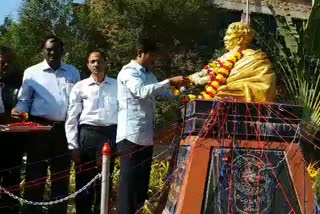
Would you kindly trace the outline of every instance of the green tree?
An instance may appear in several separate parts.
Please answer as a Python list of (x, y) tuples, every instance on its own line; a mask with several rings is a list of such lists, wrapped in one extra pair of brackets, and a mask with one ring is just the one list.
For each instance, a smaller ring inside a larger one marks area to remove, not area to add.
[(118, 0), (103, 0), (100, 8), (77, 6), (70, 0), (32, 0), (24, 1), (20, 8), (18, 21), (11, 23), (7, 30), (0, 38), (0, 44), (10, 44), (18, 55), (20, 66), (24, 68), (41, 60), (40, 45), (43, 37), (53, 34), (63, 39), (65, 43), (66, 61), (75, 65), (85, 71), (85, 58), (88, 50), (99, 47), (103, 49), (108, 53), (111, 75), (115, 76), (122, 66), (133, 56), (136, 39), (140, 36), (152, 37), (163, 43), (167, 48), (167, 55), (155, 70), (165, 72), (155, 72), (162, 78), (177, 74), (185, 74), (197, 69), (209, 59), (214, 48), (218, 47), (221, 43), (219, 38), (217, 21), (221, 13), (218, 12), (204, 0), (187, 0), (183, 1), (175, 0), (134, 0), (130, 1)]
[(88, 50), (93, 48), (95, 41), (94, 37), (95, 33), (94, 26), (91, 26), (89, 20), (88, 20), (89, 8), (79, 6), (72, 4), (72, 0), (31, 0), (29, 1), (24, 1), (21, 6), (19, 12), (18, 21), (14, 22), (10, 21), (4, 26), (0, 30), (3, 29), (0, 38), (0, 44), (9, 45), (14, 50), (16, 57), (16, 62), (22, 71), (29, 66), (37, 63), (43, 59), (41, 53), (41, 46), (43, 39), (47, 36), (54, 35), (62, 39), (64, 43), (65, 56), (64, 59), (67, 63), (73, 64), (81, 70), (85, 71), (86, 58)]
[(22, 70), (31, 65), (37, 63), (42, 59), (41, 54), (41, 45), (43, 38), (49, 35), (56, 35), (64, 38), (69, 32), (67, 25), (70, 18), (71, 11), (70, 8), (70, 0), (42, 0), (40, 1), (32, 0), (30, 1), (24, 1), (21, 6), (19, 12), (18, 22), (12, 23), (5, 34), (1, 36), (0, 42), (3, 44), (10, 45), (14, 51), (16, 56), (16, 61)]
[(106, 47), (112, 73), (118, 72), (122, 65), (128, 62), (134, 56), (135, 42), (139, 36), (150, 37), (162, 43), (168, 52), (156, 66), (155, 72), (160, 79), (177, 74), (188, 74), (192, 71), (197, 70), (211, 58), (211, 54), (221, 43), (220, 37), (218, 33), (218, 17), (221, 13), (218, 12), (204, 0), (186, 0), (182, 1), (178, 0), (134, 0), (130, 1), (118, 0), (94, 1), (101, 2), (100, 6), (96, 6), (90, 13), (90, 21), (97, 26), (98, 31), (103, 33), (104, 38), (107, 40)]
[(255, 29), (257, 29), (257, 33), (256, 33), (258, 44), (265, 49), (271, 57), (274, 65), (274, 68), (278, 74), (280, 81), (284, 86), (279, 94), (278, 99), (280, 102), (300, 105), (304, 107), (303, 118), (306, 122), (311, 122), (318, 126), (320, 125), (320, 97), (319, 93), (320, 87), (320, 76), (319, 61), (312, 50), (306, 48), (305, 39), (309, 34), (305, 29), (305, 22), (294, 22), (290, 16), (288, 15), (284, 17), (274, 14), (276, 25), (277, 23), (278, 35), (273, 34), (264, 30), (261, 20), (257, 19), (254, 20)]
[[(102, 49), (107, 53), (108, 75), (112, 77), (116, 77), (122, 66), (134, 57), (136, 40), (140, 37), (151, 37), (163, 44), (166, 53), (155, 66), (154, 71), (160, 80), (177, 75), (187, 75), (198, 70), (211, 59), (215, 49), (222, 46), (222, 35), (219, 30), (227, 27), (219, 22), (227, 16), (223, 10), (217, 10), (205, 0), (133, 0), (129, 1), (121, 0), (104, 0), (98, 1), (98, 6), (88, 6), (72, 4), (72, 0), (31, 0), (22, 2), (19, 12), (18, 20), (6, 26), (4, 33), (0, 35), (0, 44), (9, 44), (16, 54), (16, 63), (22, 70), (42, 60), (41, 51), (41, 43), (43, 38), (52, 34), (61, 38), (65, 44), (65, 61), (74, 65), (82, 71), (86, 71), (86, 58), (89, 51), (96, 48)], [(161, 115), (174, 112), (176, 108), (166, 107), (159, 111)], [(169, 104), (175, 106), (180, 105), (171, 101)]]
[(315, 0), (313, 8), (308, 21), (307, 27), (305, 31), (304, 43), (306, 48), (310, 50), (311, 50), (318, 59), (320, 59), (320, 0)]
[(0, 36), (6, 35), (5, 34), (9, 31), (8, 30), (10, 27), (13, 21), (9, 17), (5, 17), (4, 22), (0, 27)]

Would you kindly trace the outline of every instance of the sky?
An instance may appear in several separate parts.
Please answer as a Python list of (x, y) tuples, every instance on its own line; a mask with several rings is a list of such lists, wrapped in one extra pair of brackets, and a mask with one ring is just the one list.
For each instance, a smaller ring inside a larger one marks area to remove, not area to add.
[[(23, 1), (24, 0), (0, 0), (0, 25), (3, 24), (4, 18), (8, 16), (15, 19), (17, 16), (17, 12), (20, 6)], [(74, 0), (74, 2), (84, 2), (84, 0)]]

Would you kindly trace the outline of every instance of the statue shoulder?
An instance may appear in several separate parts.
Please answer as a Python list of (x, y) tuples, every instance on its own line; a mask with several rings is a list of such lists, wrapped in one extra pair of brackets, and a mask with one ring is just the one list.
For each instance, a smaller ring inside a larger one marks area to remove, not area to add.
[(244, 56), (253, 56), (261, 58), (268, 58), (267, 54), (260, 49), (256, 50), (251, 49), (247, 49), (242, 51)]
[(256, 50), (252, 49), (246, 49), (242, 51), (244, 55), (261, 54), (266, 54), (260, 49)]
[(254, 53), (258, 51), (251, 49), (246, 49), (241, 52), (245, 55), (249, 55), (254, 54), (256, 54)]

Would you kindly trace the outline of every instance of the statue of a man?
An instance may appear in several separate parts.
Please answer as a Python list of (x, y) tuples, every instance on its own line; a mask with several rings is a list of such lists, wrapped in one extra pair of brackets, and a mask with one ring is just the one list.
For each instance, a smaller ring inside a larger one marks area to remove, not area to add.
[(199, 99), (216, 99), (218, 100), (227, 97), (232, 97), (237, 100), (253, 102), (260, 102), (273, 101), (275, 96), (276, 78), (271, 68), (271, 64), (266, 54), (260, 50), (253, 50), (248, 48), (254, 38), (252, 30), (249, 25), (239, 22), (229, 24), (225, 37), (224, 36), (225, 47), (229, 52), (225, 54), (217, 60), (210, 63), (201, 71), (189, 76), (192, 83), (196, 85), (202, 85), (207, 84), (199, 96), (189, 95), (190, 100)]

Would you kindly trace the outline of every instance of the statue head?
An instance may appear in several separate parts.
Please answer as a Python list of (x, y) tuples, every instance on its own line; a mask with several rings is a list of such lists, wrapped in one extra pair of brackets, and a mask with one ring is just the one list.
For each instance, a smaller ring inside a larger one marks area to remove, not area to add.
[(246, 49), (252, 41), (254, 36), (253, 37), (253, 32), (251, 27), (247, 24), (240, 22), (234, 22), (236, 23), (231, 23), (228, 27), (226, 34), (224, 38), (225, 48), (230, 51), (236, 48)]

